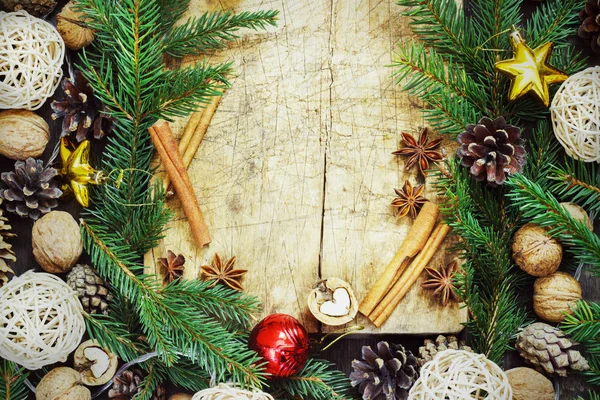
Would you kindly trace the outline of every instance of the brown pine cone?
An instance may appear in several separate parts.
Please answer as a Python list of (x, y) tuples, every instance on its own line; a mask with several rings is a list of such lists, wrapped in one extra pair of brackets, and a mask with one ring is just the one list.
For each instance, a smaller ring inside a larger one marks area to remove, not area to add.
[(417, 358), (417, 363), (420, 368), (427, 362), (432, 360), (439, 352), (450, 349), (457, 350), (462, 350), (472, 352), (471, 347), (467, 346), (462, 342), (458, 341), (457, 337), (449, 335), (447, 338), (440, 334), (435, 341), (428, 339), (424, 340), (424, 346), (419, 347), (419, 355)]
[(582, 22), (578, 30), (578, 36), (583, 39), (587, 43), (589, 44), (594, 53), (600, 53), (600, 0), (586, 0), (584, 9), (580, 12), (579, 17)]
[[(108, 393), (108, 398), (111, 400), (130, 400), (141, 390), (141, 386), (147, 374), (142, 370), (138, 368), (133, 368), (124, 371), (119, 375), (114, 378), (112, 387)], [(166, 400), (166, 390), (162, 384), (157, 387), (152, 396), (151, 400)]]
[[(14, 262), (16, 259), (14, 251), (12, 251), (12, 245), (7, 243), (6, 240), (17, 236), (11, 232), (11, 227), (8, 223), (8, 220), (4, 217), (1, 208), (0, 210), (0, 287), (7, 283), (9, 279), (8, 275), (14, 274), (14, 271), (10, 267), (7, 262), (10, 261)], [(0, 199), (0, 206), (2, 203), (2, 199)]]
[(43, 17), (48, 15), (53, 11), (57, 4), (57, 0), (1, 0), (2, 6), (8, 11), (14, 11), (25, 10), (30, 14), (36, 17)]

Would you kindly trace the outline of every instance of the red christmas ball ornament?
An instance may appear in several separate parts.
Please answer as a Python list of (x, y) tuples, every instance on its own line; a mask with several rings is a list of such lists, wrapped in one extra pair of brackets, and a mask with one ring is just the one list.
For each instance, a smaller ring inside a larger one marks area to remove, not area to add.
[(255, 326), (250, 335), (249, 340), (249, 347), (255, 351), (263, 358), (267, 361), (266, 372), (271, 374), (274, 377), (288, 377), (300, 371), (308, 359), (309, 353), (309, 338), (306, 330), (296, 318), (285, 314), (272, 314), (261, 321)]

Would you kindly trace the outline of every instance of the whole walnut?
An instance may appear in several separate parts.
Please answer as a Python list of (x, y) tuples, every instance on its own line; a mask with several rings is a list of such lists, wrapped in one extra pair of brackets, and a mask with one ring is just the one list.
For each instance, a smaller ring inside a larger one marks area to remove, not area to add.
[(86, 21), (82, 12), (76, 9), (76, 6), (73, 1), (68, 2), (57, 16), (57, 23), (56, 28), (63, 39), (67, 47), (72, 50), (78, 50), (88, 45), (94, 40), (95, 36), (94, 31), (86, 26)]
[(69, 271), (77, 262), (83, 250), (83, 244), (78, 223), (75, 220), (70, 214), (60, 211), (52, 211), (36, 221), (33, 227), (32, 238), (33, 253), (36, 260), (45, 271), (52, 273), (61, 273)]
[(536, 277), (547, 276), (557, 271), (562, 259), (562, 246), (558, 241), (547, 234), (548, 229), (528, 222), (515, 233), (512, 246), (513, 258), (516, 264), (523, 270), (529, 274)]
[(579, 282), (569, 274), (564, 272), (556, 272), (554, 274), (536, 279), (534, 286), (533, 305), (535, 313), (541, 318), (547, 321), (557, 323), (563, 321), (564, 317), (564, 313), (571, 313), (575, 304), (582, 296), (582, 291)]
[(567, 202), (564, 202), (559, 204), (575, 219), (585, 223), (588, 228), (593, 231), (593, 224), (589, 216), (585, 210), (580, 206), (576, 204)]
[(542, 374), (530, 368), (520, 367), (505, 371), (513, 391), (513, 395), (512, 400), (555, 400), (555, 391), (552, 382)]
[(49, 127), (45, 120), (32, 111), (24, 110), (7, 110), (0, 112), (0, 155), (15, 160), (25, 160), (30, 157), (37, 158), (41, 156), (44, 151), (49, 140)]
[(73, 369), (65, 367), (59, 367), (52, 370), (44, 376), (36, 388), (36, 400), (91, 400), (91, 392), (82, 383), (80, 374)]

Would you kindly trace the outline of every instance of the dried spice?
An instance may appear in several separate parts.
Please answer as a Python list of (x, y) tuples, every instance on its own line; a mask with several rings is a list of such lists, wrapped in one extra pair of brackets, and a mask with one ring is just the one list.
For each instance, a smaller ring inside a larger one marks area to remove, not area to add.
[(159, 258), (158, 260), (162, 271), (164, 275), (164, 283), (168, 284), (182, 277), (184, 271), (185, 257), (182, 255), (175, 255), (172, 251), (168, 250), (166, 258)]
[(405, 165), (405, 169), (409, 169), (418, 163), (419, 170), (424, 177), (427, 177), (427, 171), (429, 168), (429, 163), (434, 162), (441, 161), (443, 157), (442, 153), (436, 150), (442, 141), (442, 138), (428, 141), (429, 129), (427, 128), (422, 128), (418, 141), (410, 134), (403, 132), (402, 135), (405, 147), (394, 152), (391, 154), (409, 157)]
[(458, 299), (455, 290), (453, 279), (454, 276), (458, 270), (458, 262), (455, 260), (445, 266), (443, 266), (438, 270), (434, 268), (426, 268), (427, 278), (421, 285), (421, 288), (433, 290), (432, 295), (440, 297), (442, 305), (445, 306), (451, 301), (457, 301)]
[(204, 280), (211, 280), (215, 282), (210, 286), (214, 286), (218, 283), (222, 283), (235, 290), (242, 291), (243, 287), (240, 281), (243, 276), (247, 273), (247, 270), (235, 269), (236, 257), (231, 258), (224, 264), (218, 254), (215, 254), (214, 259), (211, 265), (205, 265), (201, 267), (202, 272), (204, 276)]
[(413, 186), (410, 181), (406, 180), (401, 190), (398, 189), (394, 189), (397, 196), (392, 202), (392, 206), (398, 208), (398, 216), (401, 217), (408, 215), (415, 220), (419, 211), (422, 207), (424, 203), (428, 201), (427, 199), (421, 196), (425, 187), (422, 185)]

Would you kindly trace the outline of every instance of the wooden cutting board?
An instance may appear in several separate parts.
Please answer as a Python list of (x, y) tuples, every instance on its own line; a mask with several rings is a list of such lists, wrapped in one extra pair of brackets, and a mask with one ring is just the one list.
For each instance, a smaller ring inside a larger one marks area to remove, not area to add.
[[(322, 278), (338, 277), (351, 283), (358, 298), (362, 299), (398, 249), (412, 223), (409, 218), (397, 219), (390, 205), (396, 188), (400, 188), (406, 179), (419, 183), (415, 170), (405, 171), (403, 160), (390, 154), (398, 149), (402, 130), (416, 134), (424, 124), (418, 104), (395, 85), (391, 65), (398, 43), (409, 38), (408, 20), (399, 16), (401, 10), (393, 0), (364, 1), (358, 0), (221, 0), (192, 0), (188, 16), (200, 15), (204, 11), (227, 7), (237, 11), (267, 9), (280, 9), (279, 27), (262, 32), (241, 31), (243, 38), (232, 43), (227, 50), (210, 57), (214, 61), (233, 61), (235, 74), (190, 169), (190, 175), (213, 239), (209, 247), (202, 249), (195, 246), (178, 198), (168, 203), (176, 215), (160, 245), (146, 256), (146, 266), (154, 272), (157, 257), (164, 257), (167, 249), (184, 254), (187, 258), (185, 277), (192, 279), (199, 277), (200, 266), (211, 261), (215, 252), (224, 257), (237, 256), (237, 266), (249, 270), (244, 281), (245, 291), (260, 298), (264, 307), (262, 316), (277, 312), (297, 316), (310, 332), (319, 332), (322, 328), (307, 309), (307, 297), (314, 284)], [(415, 285), (386, 324), (379, 330), (360, 315), (352, 324), (365, 325), (367, 333), (444, 333), (460, 331), (467, 312), (455, 305), (443, 308)], [(441, 250), (429, 265), (436, 266), (451, 261), (453, 256)], [(179, 136), (187, 121), (181, 120), (171, 126)], [(438, 200), (428, 181), (425, 196), (432, 201)], [(452, 155), (452, 145), (449, 141), (445, 146)]]

